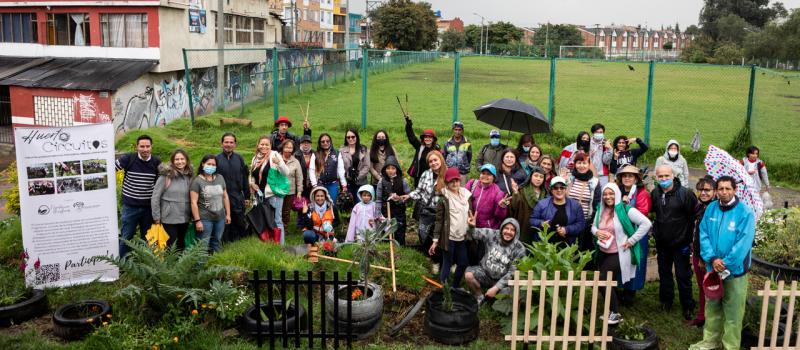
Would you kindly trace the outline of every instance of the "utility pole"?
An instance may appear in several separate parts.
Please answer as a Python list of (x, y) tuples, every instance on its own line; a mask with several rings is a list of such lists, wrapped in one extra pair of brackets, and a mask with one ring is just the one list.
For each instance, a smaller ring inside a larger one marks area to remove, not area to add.
[(298, 24), (297, 26), (298, 11), (296, 6), (296, 2), (293, 0), (291, 0), (292, 22), (292, 41), (294, 44), (297, 40), (297, 30)]
[(344, 50), (348, 49), (350, 38), (350, 21), (349, 19), (350, 15), (349, 0), (346, 0), (346, 6), (345, 4), (346, 9), (345, 22), (345, 31)]
[(218, 0), (217, 7), (217, 16), (216, 20), (217, 24), (217, 39), (218, 53), (217, 58), (218, 62), (217, 67), (217, 94), (216, 109), (220, 110), (224, 110), (224, 96), (225, 82), (224, 59), (225, 37), (225, 29), (224, 31), (225, 23), (224, 0)]
[[(549, 20), (548, 23), (546, 25), (546, 29), (545, 54), (545, 58), (548, 58), (549, 56), (549, 29), (550, 25)], [(540, 26), (544, 25), (540, 23)]]
[[(484, 50), (483, 52), (484, 43), (483, 39), (484, 31), (484, 22), (485, 18), (481, 15), (477, 13), (473, 12), (473, 14), (481, 18), (481, 26), (480, 35), (479, 54), (483, 56)], [(488, 41), (488, 37), (487, 35), (487, 39)]]
[(489, 32), (491, 24), (491, 20), (487, 22), (486, 31), (486, 38), (485, 43), (486, 47), (484, 51), (484, 54), (488, 55), (489, 53)]

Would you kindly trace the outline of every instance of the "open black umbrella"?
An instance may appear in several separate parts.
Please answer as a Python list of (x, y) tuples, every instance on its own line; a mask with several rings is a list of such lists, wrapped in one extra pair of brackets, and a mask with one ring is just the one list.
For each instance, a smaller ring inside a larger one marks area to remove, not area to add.
[(532, 134), (537, 133), (549, 133), (551, 129), (546, 117), (538, 108), (520, 101), (506, 98), (503, 98), (489, 102), (478, 107), (474, 112), (478, 120), (497, 127), (502, 130), (513, 131)]

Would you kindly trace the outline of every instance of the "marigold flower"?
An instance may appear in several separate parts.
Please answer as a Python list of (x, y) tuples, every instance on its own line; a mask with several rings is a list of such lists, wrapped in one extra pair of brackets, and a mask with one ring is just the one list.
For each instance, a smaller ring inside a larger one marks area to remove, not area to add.
[(194, 316), (198, 315), (198, 310), (194, 309), (191, 311), (192, 316), (193, 315)]
[(152, 345), (151, 350), (159, 350), (159, 346), (157, 345)]
[(178, 338), (177, 336), (173, 338), (173, 342), (176, 343), (180, 342), (179, 341), (179, 336)]

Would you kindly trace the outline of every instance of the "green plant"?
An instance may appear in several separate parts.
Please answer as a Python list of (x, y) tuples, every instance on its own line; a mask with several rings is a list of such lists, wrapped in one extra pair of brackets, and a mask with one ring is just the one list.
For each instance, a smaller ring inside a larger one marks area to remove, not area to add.
[(209, 258), (209, 265), (216, 266), (234, 266), (248, 272), (259, 270), (262, 276), (266, 276), (267, 271), (272, 271), (275, 276), (282, 271), (289, 273), (293, 271), (300, 271), (301, 275), (305, 275), (306, 271), (313, 271), (313, 266), (305, 257), (288, 253), (280, 245), (270, 244), (265, 244), (254, 237), (250, 237), (238, 241), (226, 244), (223, 250), (215, 254)]
[(444, 281), (442, 290), (443, 296), (443, 302), (442, 304), (444, 311), (452, 311), (453, 307), (453, 304), (452, 291), (449, 279), (445, 281)]
[(759, 220), (756, 230), (755, 244), (753, 250), (758, 256), (768, 261), (789, 266), (800, 266), (800, 235), (796, 234), (800, 231), (800, 208), (790, 208), (788, 209), (779, 209), (767, 211)]
[(24, 279), (20, 277), (20, 273), (17, 269), (12, 267), (2, 266), (0, 269), (0, 306), (13, 305), (25, 299), (30, 290), (25, 286)]
[(344, 243), (343, 246), (350, 245), (355, 247), (353, 251), (351, 269), (358, 261), (358, 266), (361, 278), (364, 282), (365, 291), (362, 296), (366, 299), (368, 296), (366, 290), (368, 287), (370, 270), (372, 262), (381, 255), (380, 253), (379, 244), (388, 240), (390, 236), (397, 230), (398, 225), (395, 219), (378, 222), (374, 228), (370, 229), (366, 229), (361, 232), (363, 236), (363, 240), (351, 243)]
[(19, 265), (20, 261), (20, 253), (23, 252), (22, 233), (20, 218), (16, 216), (0, 221), (0, 263), (8, 265)]
[(646, 333), (642, 330), (646, 322), (637, 323), (635, 319), (631, 317), (620, 322), (617, 327), (614, 331), (615, 336), (627, 340), (636, 340), (640, 341), (645, 339)]
[(6, 211), (10, 214), (16, 215), (20, 215), (20, 198), (19, 187), (17, 186), (18, 180), (16, 161), (12, 161), (8, 166), (0, 175), (1, 176), (6, 178), (6, 183), (13, 185), (5, 190), (0, 196), (7, 201), (4, 206)]
[(201, 241), (181, 252), (173, 246), (163, 251), (156, 252), (141, 239), (131, 241), (125, 241), (131, 250), (127, 257), (104, 257), (100, 259), (118, 267), (125, 277), (129, 284), (117, 292), (116, 296), (140, 307), (146, 307), (157, 313), (162, 313), (175, 308), (187, 309), (192, 306), (195, 310), (201, 305), (210, 307), (221, 319), (232, 319), (228, 312), (239, 308), (241, 293), (228, 281), (219, 281), (236, 273), (241, 272), (240, 268), (208, 264), (207, 241)]

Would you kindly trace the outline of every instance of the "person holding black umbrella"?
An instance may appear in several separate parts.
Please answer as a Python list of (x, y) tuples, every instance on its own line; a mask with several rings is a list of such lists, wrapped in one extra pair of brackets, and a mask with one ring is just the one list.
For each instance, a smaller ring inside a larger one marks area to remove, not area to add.
[(425, 171), (429, 169), (429, 166), (427, 161), (429, 152), (440, 149), (437, 143), (437, 138), (434, 131), (431, 129), (425, 129), (418, 139), (413, 129), (413, 124), (410, 115), (405, 114), (405, 129), (408, 140), (411, 145), (416, 151), (410, 167), (407, 172), (414, 180), (415, 187), (419, 185), (420, 178)]

